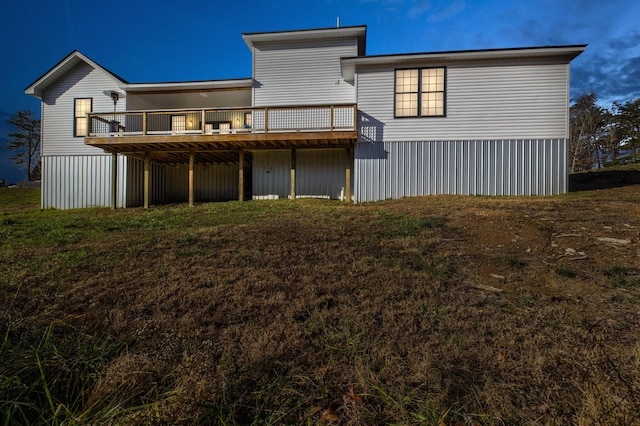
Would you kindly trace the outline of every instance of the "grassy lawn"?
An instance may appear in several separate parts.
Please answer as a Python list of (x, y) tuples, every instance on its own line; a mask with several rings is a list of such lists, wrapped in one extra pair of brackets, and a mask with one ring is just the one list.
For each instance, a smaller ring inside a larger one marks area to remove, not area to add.
[(640, 184), (603, 190), (578, 192), (556, 197), (480, 197), (434, 196), (355, 205), (323, 200), (237, 202), (163, 206), (141, 209), (40, 210), (38, 190), (0, 188), (0, 405), (3, 424), (312, 424), (345, 425), (399, 424), (490, 425), (637, 424), (640, 410)]

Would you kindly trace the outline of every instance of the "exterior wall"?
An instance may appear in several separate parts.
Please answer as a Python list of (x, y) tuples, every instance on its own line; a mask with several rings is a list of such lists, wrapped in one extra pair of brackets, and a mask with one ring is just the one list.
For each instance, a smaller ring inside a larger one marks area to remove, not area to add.
[(136, 158), (127, 157), (127, 168), (126, 172), (127, 176), (126, 185), (126, 206), (129, 207), (142, 206), (144, 203), (144, 189), (143, 185), (144, 181), (144, 161)]
[[(346, 175), (345, 170), (347, 161), (345, 149), (297, 149), (296, 154), (296, 197), (305, 198), (323, 198), (340, 199), (344, 197)], [(257, 151), (253, 153), (252, 178), (252, 194), (254, 199), (288, 198), (290, 194), (291, 170), (291, 150), (279, 150), (277, 151)]]
[[(101, 154), (102, 150), (84, 144), (84, 137), (73, 137), (74, 127), (74, 98), (93, 98), (93, 112), (106, 112), (113, 111), (113, 102), (109, 96), (104, 94), (105, 91), (118, 89), (117, 81), (110, 75), (100, 70), (95, 69), (85, 63), (81, 63), (48, 88), (42, 98), (42, 121), (45, 125), (42, 130), (42, 156), (59, 155), (90, 155)], [(121, 99), (117, 105), (117, 111), (125, 111), (125, 102)]]
[(255, 43), (253, 54), (253, 76), (256, 81), (253, 91), (253, 105), (257, 106), (355, 103), (355, 87), (342, 80), (340, 58), (357, 56), (358, 50), (356, 38), (350, 39), (303, 41), (290, 41), (286, 43)]
[(358, 107), (361, 113), (361, 134), (363, 139), (370, 142), (425, 140), (480, 140), (503, 139), (563, 139), (568, 137), (569, 64), (523, 64), (493, 66), (481, 64), (471, 66), (451, 65), (447, 66), (446, 95), (446, 117), (410, 118), (394, 119), (394, 67), (359, 70), (357, 75)]
[(345, 149), (308, 149), (308, 150), (296, 150), (296, 197), (330, 198), (335, 199), (344, 199), (345, 183), (346, 176), (345, 172), (347, 160)]
[(182, 109), (216, 108), (229, 107), (246, 107), (251, 106), (251, 99), (252, 95), (251, 90), (230, 90), (229, 89), (222, 91), (207, 91), (183, 93), (150, 93), (128, 92), (126, 99), (127, 110)]
[[(52, 155), (42, 157), (42, 208), (70, 209), (102, 206), (104, 207), (111, 206), (111, 193), (112, 159), (111, 155)], [(127, 158), (123, 156), (118, 156), (118, 198), (117, 203), (119, 207), (124, 207), (127, 199), (126, 192), (127, 184), (126, 180)]]
[(385, 199), (436, 194), (487, 195), (549, 195), (567, 192), (567, 139), (526, 139), (521, 140), (414, 141), (408, 142), (387, 142), (373, 143), (361, 142), (356, 145), (354, 165), (355, 182), (354, 193), (356, 202), (378, 201)]
[[(195, 202), (219, 200), (235, 200), (238, 196), (238, 165), (208, 165), (196, 164), (194, 171)], [(188, 202), (188, 165), (174, 166), (152, 163), (151, 174), (151, 204)], [(131, 163), (136, 165), (130, 168), (131, 174), (129, 178), (130, 186), (129, 192), (133, 195), (129, 199), (134, 206), (143, 206), (144, 187), (144, 164), (142, 160), (134, 159)]]
[(252, 174), (252, 193), (253, 199), (286, 198), (290, 195), (290, 188), (291, 154), (290, 150), (274, 150), (272, 151), (257, 151), (253, 153)]
[[(196, 164), (194, 171), (194, 175), (195, 201), (226, 200), (238, 199), (238, 166), (230, 165), (202, 165)], [(162, 166), (164, 169), (165, 202), (188, 202), (188, 165), (182, 166)]]

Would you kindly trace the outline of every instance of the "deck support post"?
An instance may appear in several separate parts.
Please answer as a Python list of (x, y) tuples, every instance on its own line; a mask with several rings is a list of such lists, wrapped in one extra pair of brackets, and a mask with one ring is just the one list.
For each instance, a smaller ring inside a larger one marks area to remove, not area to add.
[(112, 153), (112, 167), (111, 174), (112, 172), (111, 181), (111, 203), (112, 209), (117, 209), (118, 182), (117, 176), (118, 174), (118, 153)]
[(188, 181), (189, 201), (189, 206), (192, 207), (194, 206), (194, 176), (195, 156), (195, 152), (190, 150), (189, 161)]
[(292, 149), (291, 150), (291, 160), (290, 183), (290, 199), (295, 199), (296, 197), (296, 149), (294, 148)]
[(244, 169), (245, 151), (240, 149), (239, 154), (239, 162), (238, 185), (238, 201), (244, 201)]
[(144, 183), (143, 181), (144, 189), (144, 194), (143, 207), (148, 210), (150, 203), (150, 191), (151, 157), (151, 152), (147, 151), (145, 154), (144, 165)]
[(346, 158), (345, 181), (345, 201), (349, 203), (351, 202), (351, 170), (353, 161), (352, 154), (353, 148), (349, 147), (346, 150)]

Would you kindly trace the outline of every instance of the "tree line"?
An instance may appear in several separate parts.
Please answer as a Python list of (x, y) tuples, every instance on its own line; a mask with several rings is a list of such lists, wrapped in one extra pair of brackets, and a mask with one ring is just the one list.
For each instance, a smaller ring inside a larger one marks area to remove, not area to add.
[(623, 102), (614, 102), (610, 108), (599, 106), (596, 92), (587, 92), (573, 100), (570, 111), (569, 170), (573, 172), (620, 164), (632, 163), (640, 161), (640, 98)]

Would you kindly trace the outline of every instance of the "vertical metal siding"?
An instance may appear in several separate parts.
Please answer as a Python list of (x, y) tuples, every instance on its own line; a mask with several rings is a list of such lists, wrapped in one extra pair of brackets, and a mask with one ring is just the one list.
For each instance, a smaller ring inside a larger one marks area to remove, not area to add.
[(394, 119), (394, 68), (373, 68), (358, 71), (357, 86), (357, 99), (360, 112), (360, 133), (363, 140), (378, 142), (385, 141), (433, 140), (474, 140), (529, 139), (541, 138), (552, 139), (567, 138), (568, 127), (567, 112), (569, 100), (567, 96), (568, 79), (567, 74), (568, 64), (519, 64), (500, 66), (447, 66), (446, 117), (412, 118)]
[(256, 106), (338, 103), (350, 103), (355, 101), (355, 87), (342, 80), (340, 58), (357, 56), (357, 41), (355, 37), (347, 39), (298, 41), (263, 43), (255, 43), (253, 58), (254, 65), (253, 72), (257, 84), (254, 88), (253, 99)]
[(274, 150), (272, 151), (257, 151), (253, 153), (252, 176), (252, 194), (254, 199), (265, 198), (287, 198), (290, 194), (291, 151), (287, 150)]
[[(159, 164), (152, 162), (150, 188), (152, 204), (188, 202), (188, 166), (184, 165), (179, 166)], [(197, 201), (225, 199), (231, 199), (237, 196), (237, 192), (233, 192), (233, 196), (228, 195), (237, 189), (237, 182), (234, 183), (230, 181), (237, 178), (237, 166), (212, 166), (196, 165), (194, 181)], [(144, 188), (144, 160), (128, 158), (126, 187), (127, 191), (127, 207), (143, 206)], [(224, 174), (219, 172), (225, 170)]]
[(355, 182), (354, 188), (355, 198), (358, 202), (376, 201), (385, 199), (437, 194), (488, 195), (549, 195), (562, 193), (567, 191), (566, 139), (525, 139), (503, 140), (394, 142), (378, 143), (360, 143), (356, 145), (354, 170)]
[[(42, 156), (43, 169), (42, 188), (42, 208), (70, 209), (102, 206), (106, 207), (111, 206), (111, 191), (112, 159), (110, 155), (67, 155), (63, 156)], [(124, 206), (127, 198), (126, 193), (126, 173), (127, 161), (126, 157), (118, 156), (118, 206)]]
[(196, 201), (233, 200), (238, 199), (238, 177), (239, 167), (236, 165), (196, 165), (194, 182), (195, 186), (195, 195)]
[(345, 172), (346, 166), (346, 153), (344, 149), (301, 149), (296, 151), (296, 196), (303, 197), (317, 197), (338, 199), (344, 196), (346, 176)]
[(144, 202), (143, 181), (144, 183), (144, 161), (136, 158), (128, 158), (127, 164), (126, 197), (126, 207), (131, 207), (142, 206)]
[[(194, 171), (195, 202), (204, 201), (232, 200), (238, 198), (238, 165), (210, 165), (196, 164)], [(188, 165), (167, 165), (152, 163), (151, 176), (151, 204), (188, 202)], [(143, 179), (144, 161), (134, 159), (135, 164), (128, 169), (132, 176), (129, 180), (130, 205), (143, 205)]]

